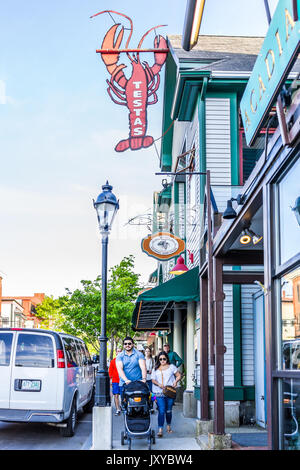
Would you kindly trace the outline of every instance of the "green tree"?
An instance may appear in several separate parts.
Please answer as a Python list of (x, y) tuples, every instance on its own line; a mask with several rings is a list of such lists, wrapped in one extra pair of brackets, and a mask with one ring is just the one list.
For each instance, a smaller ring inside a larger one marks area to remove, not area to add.
[(55, 299), (51, 296), (45, 296), (45, 297), (42, 303), (36, 306), (36, 315), (41, 321), (40, 326), (44, 329), (50, 329), (55, 331), (59, 331), (64, 320), (61, 311), (65, 297), (62, 297)]
[[(101, 323), (101, 277), (98, 277), (95, 281), (81, 280), (81, 288), (73, 291), (66, 289), (66, 295), (57, 299), (53, 299), (53, 297), (46, 297), (44, 301), (37, 309), (37, 314), (42, 320), (43, 327), (48, 327), (81, 337), (96, 351), (99, 349), (98, 336), (99, 338)], [(129, 334), (133, 334), (131, 327), (131, 318), (135, 300), (138, 292), (141, 288), (139, 285), (139, 274), (134, 273), (134, 257), (131, 255), (124, 258), (120, 263), (109, 270), (107, 286), (107, 332), (111, 345), (110, 349), (112, 358), (113, 351), (122, 338)]]

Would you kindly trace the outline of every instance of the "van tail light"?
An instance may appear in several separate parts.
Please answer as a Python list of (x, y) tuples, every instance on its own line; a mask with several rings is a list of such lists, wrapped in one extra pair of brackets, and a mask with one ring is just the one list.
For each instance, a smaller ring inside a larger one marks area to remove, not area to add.
[(60, 349), (58, 350), (57, 351), (57, 367), (60, 368), (65, 368), (65, 362), (64, 351)]

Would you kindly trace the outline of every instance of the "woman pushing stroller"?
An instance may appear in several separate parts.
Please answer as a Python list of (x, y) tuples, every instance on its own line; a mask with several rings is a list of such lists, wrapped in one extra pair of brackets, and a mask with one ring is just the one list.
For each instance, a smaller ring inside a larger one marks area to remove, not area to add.
[(163, 437), (163, 428), (165, 420), (166, 419), (168, 433), (172, 432), (171, 426), (172, 416), (172, 409), (175, 399), (164, 395), (163, 390), (166, 386), (176, 387), (181, 378), (181, 375), (176, 366), (171, 364), (167, 353), (163, 351), (157, 356), (157, 361), (151, 377), (152, 379), (153, 389), (152, 391), (156, 398), (158, 409), (158, 437)]

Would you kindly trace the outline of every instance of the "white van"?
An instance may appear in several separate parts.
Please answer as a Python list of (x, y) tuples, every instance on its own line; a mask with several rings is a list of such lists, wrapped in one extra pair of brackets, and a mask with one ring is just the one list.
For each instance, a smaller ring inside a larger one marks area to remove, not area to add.
[(0, 421), (21, 422), (44, 422), (59, 425), (62, 436), (69, 437), (74, 435), (77, 413), (80, 408), (87, 412), (92, 411), (94, 399), (95, 373), (89, 353), (85, 344), (82, 340), (66, 334), (37, 329), (0, 328)]

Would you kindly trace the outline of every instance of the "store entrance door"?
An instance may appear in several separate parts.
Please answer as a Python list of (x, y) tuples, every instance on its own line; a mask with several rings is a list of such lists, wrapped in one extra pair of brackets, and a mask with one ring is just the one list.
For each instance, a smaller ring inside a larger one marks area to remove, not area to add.
[(255, 365), (255, 393), (256, 415), (256, 423), (260, 426), (266, 428), (266, 395), (265, 391), (266, 387), (266, 377), (265, 370), (266, 372), (265, 359), (265, 320), (264, 297), (263, 292), (259, 291), (258, 293), (254, 294), (253, 298), (254, 324), (254, 343)]

